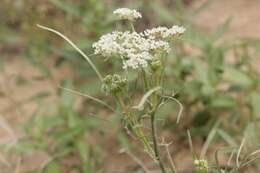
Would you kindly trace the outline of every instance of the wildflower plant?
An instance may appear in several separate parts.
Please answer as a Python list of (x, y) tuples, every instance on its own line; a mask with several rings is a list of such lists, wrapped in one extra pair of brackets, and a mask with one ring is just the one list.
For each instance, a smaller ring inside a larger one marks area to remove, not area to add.
[[(86, 55), (72, 42), (65, 36), (55, 30), (39, 25), (40, 28), (47, 30), (59, 35), (75, 48), (89, 63), (98, 76), (102, 83), (102, 91), (113, 96), (117, 103), (120, 109), (114, 109), (101, 100), (98, 99), (91, 96), (85, 95), (89, 98), (101, 104), (114, 111), (118, 110), (124, 126), (131, 135), (141, 143), (145, 151), (155, 162), (160, 168), (162, 173), (170, 172), (176, 172), (176, 169), (172, 162), (171, 157), (167, 157), (168, 162), (164, 162), (162, 156), (160, 154), (160, 148), (161, 144), (158, 136), (156, 127), (157, 119), (156, 115), (161, 106), (170, 101), (175, 101), (179, 104), (181, 108), (177, 118), (177, 122), (179, 121), (182, 109), (181, 103), (172, 96), (174, 95), (164, 95), (165, 91), (163, 87), (163, 77), (165, 66), (165, 59), (170, 51), (175, 40), (185, 32), (185, 27), (175, 25), (169, 28), (165, 27), (159, 27), (146, 30), (142, 32), (136, 32), (134, 25), (134, 22), (143, 16), (138, 11), (125, 8), (121, 8), (114, 11), (114, 13), (119, 19), (128, 21), (131, 28), (131, 30), (123, 31), (115, 31), (101, 36), (99, 40), (93, 44), (94, 54), (102, 57), (111, 61), (121, 61), (122, 65), (122, 71), (126, 73), (118, 72), (115, 74), (108, 74), (107, 76), (103, 77), (87, 55)], [(129, 89), (129, 85), (131, 85), (128, 74), (129, 70), (138, 73), (142, 80), (140, 85), (143, 86), (144, 93), (139, 103), (136, 103), (132, 96)], [(148, 117), (150, 121), (144, 121)], [(67, 90), (78, 93), (68, 89)]]
[[(132, 10), (123, 8), (115, 10), (114, 13), (121, 19), (128, 20), (132, 27), (132, 31), (116, 31), (102, 36), (93, 46), (96, 54), (112, 60), (122, 60), (122, 69), (126, 71), (131, 70), (135, 70), (141, 74), (145, 93), (138, 106), (134, 106), (132, 99), (129, 99), (129, 94), (126, 87), (127, 85), (127, 76), (120, 76), (116, 74), (106, 76), (103, 80), (103, 90), (114, 96), (118, 103), (122, 112), (122, 118), (126, 124), (126, 126), (143, 145), (145, 152), (160, 166), (162, 173), (166, 172), (166, 168), (161, 159), (159, 146), (158, 142), (158, 138), (156, 134), (156, 113), (161, 105), (164, 104), (165, 100), (162, 94), (163, 93), (162, 82), (162, 76), (164, 67), (163, 60), (170, 51), (173, 41), (179, 36), (184, 33), (185, 29), (179, 26), (174, 26), (170, 28), (164, 27), (160, 27), (146, 30), (143, 32), (139, 33), (135, 31), (133, 23), (136, 19), (141, 18), (141, 14), (135, 10)], [(144, 132), (144, 123), (143, 118), (149, 114), (151, 130), (151, 135)]]

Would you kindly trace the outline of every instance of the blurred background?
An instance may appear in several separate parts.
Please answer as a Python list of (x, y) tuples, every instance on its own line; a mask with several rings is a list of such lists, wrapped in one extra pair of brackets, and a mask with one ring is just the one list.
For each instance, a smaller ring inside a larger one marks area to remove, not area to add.
[[(112, 13), (116, 8), (125, 7), (138, 9), (143, 14), (143, 18), (136, 23), (137, 32), (157, 26), (171, 26), (176, 24), (183, 25), (187, 29), (181, 40), (175, 43), (173, 53), (168, 56), (167, 65), (165, 73), (167, 80), (165, 87), (176, 92), (176, 97), (185, 106), (180, 126), (175, 123), (179, 108), (177, 104), (173, 103), (163, 107), (159, 114), (161, 134), (169, 142), (173, 141), (170, 150), (180, 173), (193, 173), (192, 159), (185, 130), (190, 129), (196, 152), (207, 157), (214, 164), (214, 153), (219, 149), (225, 147), (237, 148), (243, 138), (247, 140), (243, 151), (245, 153), (260, 149), (260, 130), (259, 126), (260, 114), (260, 52), (260, 0), (120, 0), (1, 0), (0, 13), (0, 173), (6, 173), (102, 173), (141, 173), (142, 169), (126, 153), (119, 153), (120, 148), (128, 148), (144, 161), (151, 170), (156, 170), (151, 160), (147, 158), (136, 142), (129, 141), (128, 136), (121, 131), (119, 126), (120, 118), (90, 100), (63, 90), (58, 86), (64, 86), (102, 99), (113, 105), (112, 99), (100, 92), (100, 84), (94, 73), (87, 62), (72, 48), (65, 41), (53, 34), (39, 29), (36, 24), (47, 26), (55, 29), (66, 35), (84, 51), (101, 70), (103, 75), (122, 70), (119, 65), (97, 56), (93, 56), (92, 43), (98, 40), (101, 35), (116, 29), (127, 29), (127, 24), (118, 22)], [(249, 166), (244, 171), (255, 173), (260, 171), (260, 163)], [(221, 164), (225, 164), (229, 155), (222, 153), (219, 160)], [(141, 89), (134, 91), (137, 95), (141, 93)]]

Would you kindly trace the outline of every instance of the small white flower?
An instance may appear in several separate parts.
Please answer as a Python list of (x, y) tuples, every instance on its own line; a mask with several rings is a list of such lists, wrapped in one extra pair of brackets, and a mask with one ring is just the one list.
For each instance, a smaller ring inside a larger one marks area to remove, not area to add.
[(130, 59), (126, 60), (123, 60), (123, 69), (131, 68), (136, 69), (139, 67), (141, 67), (146, 68), (148, 65), (148, 61), (152, 60), (154, 58), (150, 53), (146, 52), (142, 52), (138, 54), (131, 54), (127, 57)]
[(142, 17), (142, 16), (138, 11), (126, 8), (118, 8), (120, 9), (116, 9), (113, 13), (119, 16), (120, 19), (133, 21), (137, 19)]
[(93, 44), (93, 48), (95, 49), (95, 54), (100, 54), (105, 57), (110, 57), (118, 54), (118, 52), (120, 52), (121, 47), (118, 43), (117, 40), (118, 42), (119, 36), (123, 33), (121, 32), (114, 31), (114, 32), (107, 34), (103, 35), (99, 40), (99, 41)]
[(174, 37), (176, 35), (182, 34), (184, 33), (186, 29), (184, 27), (176, 25), (175, 25), (170, 28), (164, 27), (159, 27), (151, 29), (146, 30), (145, 29), (144, 34), (147, 36), (153, 39), (159, 38), (160, 39), (168, 39)]
[(170, 29), (173, 31), (178, 34), (182, 34), (187, 30), (182, 26), (175, 25)]
[(200, 161), (197, 159), (195, 161), (194, 159), (194, 164), (197, 165), (198, 165)]
[(170, 50), (170, 46), (168, 42), (160, 40), (157, 40), (149, 39), (150, 45), (149, 49), (152, 50), (156, 51), (169, 53), (171, 49)]

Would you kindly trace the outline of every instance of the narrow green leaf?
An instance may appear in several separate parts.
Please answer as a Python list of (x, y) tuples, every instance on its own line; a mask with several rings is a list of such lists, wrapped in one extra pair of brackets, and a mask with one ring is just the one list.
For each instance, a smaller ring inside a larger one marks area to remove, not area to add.
[(260, 105), (259, 107), (260, 101), (260, 92), (252, 92), (249, 97), (249, 104), (251, 105), (253, 112), (254, 117), (256, 118), (260, 118)]
[(239, 70), (229, 66), (226, 66), (224, 69), (224, 78), (232, 84), (239, 87), (244, 88), (248, 88), (252, 86), (253, 84), (253, 82), (251, 78), (245, 73)]
[(222, 129), (218, 129), (217, 131), (220, 136), (232, 147), (238, 147), (238, 145), (233, 137), (231, 136), (223, 130)]

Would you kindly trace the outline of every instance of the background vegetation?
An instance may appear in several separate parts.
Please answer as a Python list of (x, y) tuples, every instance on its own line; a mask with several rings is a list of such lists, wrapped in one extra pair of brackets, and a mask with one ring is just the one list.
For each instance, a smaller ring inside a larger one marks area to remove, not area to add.
[[(47, 90), (41, 89), (31, 96), (26, 97), (18, 102), (12, 102), (12, 92), (8, 92), (8, 81), (2, 80), (0, 91), (3, 106), (7, 101), (13, 104), (10, 109), (14, 109), (26, 118), (15, 127), (15, 137), (10, 141), (1, 143), (1, 150), (8, 154), (2, 160), (3, 164), (0, 168), (7, 172), (12, 172), (18, 167), (21, 172), (43, 172), (47, 173), (70, 172), (90, 173), (99, 172), (117, 172), (117, 166), (122, 168), (119, 155), (114, 153), (122, 148), (126, 148), (142, 158), (150, 166), (150, 158), (143, 158), (142, 150), (138, 149), (138, 145), (129, 141), (127, 135), (120, 132), (120, 118), (88, 99), (64, 90), (60, 86), (74, 89), (99, 98), (113, 104), (110, 98), (100, 93), (101, 87), (89, 65), (67, 44), (56, 36), (43, 31), (36, 27), (37, 23), (54, 28), (65, 34), (90, 56), (104, 75), (121, 68), (117, 63), (106, 62), (101, 58), (93, 55), (92, 45), (102, 34), (112, 31), (115, 27), (119, 29), (129, 27), (123, 23), (116, 25), (116, 20), (112, 14), (113, 10), (119, 7), (127, 7), (139, 9), (144, 16), (144, 20), (136, 25), (139, 32), (146, 28), (150, 28), (156, 25), (167, 25), (180, 24), (185, 26), (187, 30), (183, 37), (181, 43), (177, 42), (173, 53), (167, 57), (166, 80), (165, 87), (171, 92), (175, 92), (175, 97), (185, 107), (179, 127), (175, 123), (179, 107), (174, 103), (164, 106), (159, 114), (162, 121), (159, 124), (166, 141), (175, 141), (170, 147), (172, 156), (176, 155), (183, 150), (189, 150), (186, 130), (190, 129), (196, 152), (212, 161), (211, 167), (215, 166), (214, 152), (223, 151), (219, 164), (224, 164), (232, 152), (238, 149), (244, 138), (245, 142), (242, 156), (259, 149), (260, 139), (259, 128), (260, 110), (259, 106), (260, 100), (260, 79), (259, 72), (254, 66), (253, 58), (257, 57), (260, 50), (260, 41), (256, 38), (238, 38), (230, 40), (225, 40), (224, 35), (229, 29), (232, 17), (212, 31), (206, 31), (195, 26), (192, 22), (201, 11), (206, 10), (211, 1), (206, 1), (198, 7), (190, 8), (191, 1), (163, 1), (153, 1), (141, 0), (137, 1), (59, 0), (45, 0), (41, 1), (27, 0), (14, 1), (10, 0), (3, 0), (0, 10), (0, 64), (2, 77), (8, 69), (8, 62), (12, 60), (26, 61), (32, 66), (37, 68), (37, 74), (29, 77), (18, 74), (14, 76), (14, 81), (17, 87), (34, 86), (35, 81), (49, 81), (50, 86)], [(17, 162), (17, 158), (25, 159), (26, 152), (42, 151), (46, 159), (35, 167), (23, 167), (23, 162)], [(27, 115), (22, 114), (23, 105), (34, 103), (34, 109)], [(130, 166), (125, 164), (124, 171), (135, 172), (140, 168), (135, 163)], [(257, 163), (242, 171), (258, 172), (260, 168)], [(181, 172), (193, 170), (188, 160), (186, 164), (187, 169)], [(136, 87), (135, 94), (140, 94), (141, 88)], [(183, 157), (192, 157), (187, 151)], [(5, 117), (6, 111), (2, 111), (1, 116)], [(60, 77), (55, 77), (58, 72)]]

